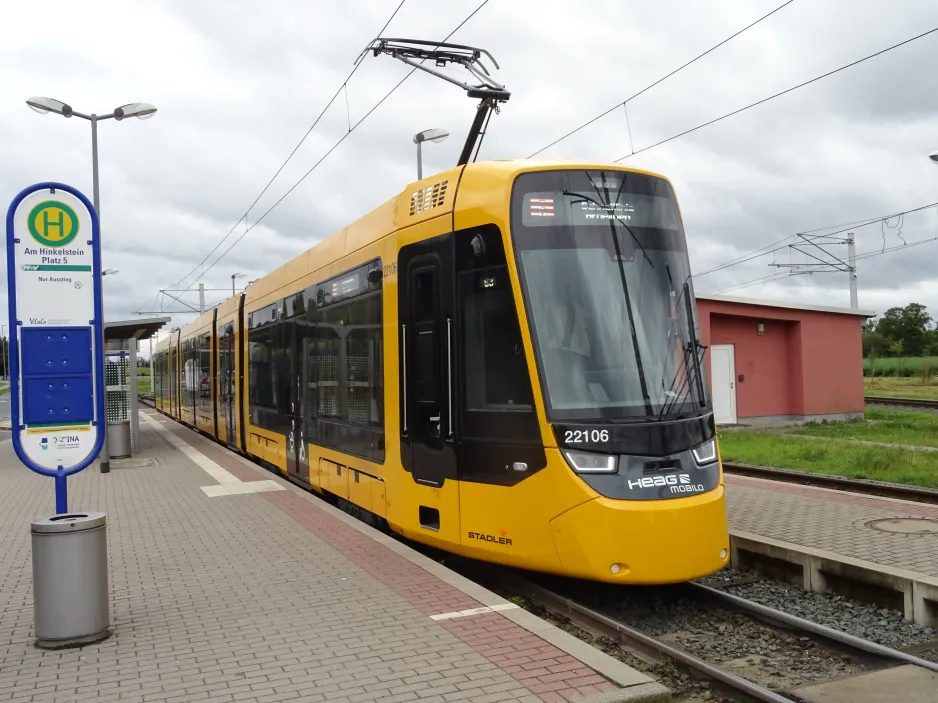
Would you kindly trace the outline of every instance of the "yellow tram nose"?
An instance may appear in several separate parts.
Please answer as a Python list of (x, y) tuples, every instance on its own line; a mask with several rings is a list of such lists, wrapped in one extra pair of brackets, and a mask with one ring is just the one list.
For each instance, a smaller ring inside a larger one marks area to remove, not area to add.
[(644, 584), (676, 583), (696, 579), (720, 570), (728, 563), (729, 547), (723, 485), (705, 494), (686, 498), (657, 501), (624, 501), (598, 497), (560, 515), (550, 522), (551, 533), (564, 573), (578, 577), (617, 583)]

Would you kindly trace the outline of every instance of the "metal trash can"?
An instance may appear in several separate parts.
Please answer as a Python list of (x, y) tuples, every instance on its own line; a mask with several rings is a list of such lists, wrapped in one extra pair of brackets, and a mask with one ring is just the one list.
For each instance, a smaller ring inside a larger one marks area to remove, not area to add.
[(113, 459), (130, 457), (132, 453), (132, 429), (130, 420), (124, 420), (126, 421), (108, 422), (107, 429), (109, 458)]
[(35, 638), (37, 647), (49, 649), (93, 643), (107, 638), (110, 634), (106, 524), (106, 514), (98, 512), (59, 514), (31, 523)]

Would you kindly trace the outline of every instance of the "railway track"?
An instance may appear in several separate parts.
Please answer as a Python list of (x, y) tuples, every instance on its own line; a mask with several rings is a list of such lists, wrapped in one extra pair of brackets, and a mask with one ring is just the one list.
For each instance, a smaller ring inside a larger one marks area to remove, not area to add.
[[(584, 604), (579, 598), (567, 596), (513, 574), (500, 574), (495, 578), (506, 588), (521, 595), (550, 613), (589, 633), (614, 640), (628, 653), (645, 662), (655, 665), (669, 664), (687, 672), (695, 679), (709, 681), (732, 700), (756, 700), (771, 703), (790, 703), (803, 700), (785, 687), (759, 680), (760, 676), (744, 676), (732, 669), (739, 669), (739, 662), (714, 661), (675, 641), (669, 641), (669, 636), (651, 632), (645, 627), (628, 624), (602, 607)], [(807, 647), (815, 647), (833, 654), (831, 661), (851, 661), (855, 670), (846, 674), (857, 674), (905, 665), (917, 666), (938, 673), (938, 664), (789, 614), (702, 584), (688, 583), (676, 588), (684, 595), (700, 603), (701, 608), (736, 613), (779, 631), (779, 636)], [(843, 678), (845, 665), (833, 665), (826, 680)], [(718, 637), (733, 630), (733, 624), (720, 626)], [(812, 685), (824, 682), (823, 673), (820, 680), (816, 676), (808, 682)]]
[(914, 398), (874, 396), (865, 396), (865, 403), (869, 405), (886, 405), (918, 408), (927, 409), (938, 409), (938, 400)]
[(739, 475), (826, 488), (869, 495), (895, 498), (931, 504), (938, 504), (938, 490), (929, 488), (871, 480), (850, 478), (826, 474), (819, 474), (788, 469), (731, 462), (723, 462), (724, 472), (731, 475)]

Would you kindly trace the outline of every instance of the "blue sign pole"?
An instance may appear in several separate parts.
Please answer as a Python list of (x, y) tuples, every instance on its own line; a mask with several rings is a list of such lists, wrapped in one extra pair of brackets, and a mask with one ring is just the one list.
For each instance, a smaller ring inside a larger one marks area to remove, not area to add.
[(10, 335), (11, 411), (14, 451), (31, 471), (54, 478), (56, 514), (67, 513), (67, 477), (87, 468), (99, 454), (106, 433), (100, 239), (97, 215), (91, 202), (80, 191), (64, 184), (46, 181), (24, 189), (13, 200), (7, 212), (7, 259)]

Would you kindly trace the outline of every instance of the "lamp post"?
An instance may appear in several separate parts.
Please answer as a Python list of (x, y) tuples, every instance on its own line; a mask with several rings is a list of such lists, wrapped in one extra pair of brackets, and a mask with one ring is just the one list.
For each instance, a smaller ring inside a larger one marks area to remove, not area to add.
[(422, 180), (422, 142), (441, 142), (449, 136), (449, 132), (442, 129), (435, 128), (422, 131), (413, 136), (413, 140), (417, 147), (417, 160), (418, 180)]
[(232, 296), (235, 296), (236, 293), (235, 288), (235, 279), (245, 277), (248, 275), (244, 273), (235, 273), (231, 275), (232, 285)]
[[(100, 236), (101, 227), (99, 195), (97, 140), (97, 122), (113, 118), (118, 121), (131, 117), (147, 119), (157, 112), (157, 108), (149, 103), (129, 103), (114, 109), (111, 113), (100, 115), (93, 113), (89, 115), (75, 111), (70, 105), (56, 99), (45, 97), (33, 97), (25, 101), (27, 105), (36, 112), (43, 115), (53, 112), (66, 118), (77, 117), (91, 122), (93, 197), (93, 205), (98, 217)], [(104, 437), (100, 457), (100, 473), (109, 473), (109, 452), (107, 432), (107, 417), (102, 418), (104, 425)], [(102, 329), (104, 323), (102, 318)]]

